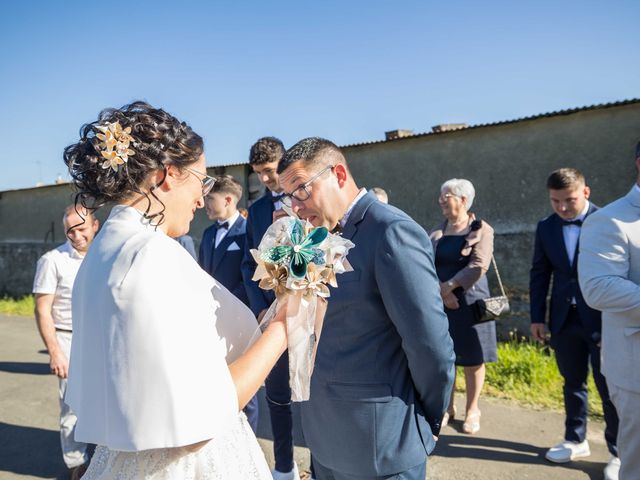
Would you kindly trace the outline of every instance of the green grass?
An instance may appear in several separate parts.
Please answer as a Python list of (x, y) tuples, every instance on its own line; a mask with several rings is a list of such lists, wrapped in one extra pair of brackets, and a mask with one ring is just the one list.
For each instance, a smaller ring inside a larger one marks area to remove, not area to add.
[(30, 317), (34, 315), (34, 298), (31, 294), (18, 299), (14, 299), (6, 297), (0, 299), (0, 314), (22, 316), (28, 316)]
[[(487, 364), (486, 379), (483, 394), (489, 396), (517, 401), (518, 403), (538, 409), (550, 409), (563, 412), (563, 380), (558, 370), (553, 352), (530, 340), (513, 340), (498, 344), (498, 362)], [(596, 417), (603, 417), (602, 405), (591, 374), (588, 381), (589, 409), (589, 415)], [(459, 391), (464, 391), (464, 375), (460, 366), (456, 383)]]

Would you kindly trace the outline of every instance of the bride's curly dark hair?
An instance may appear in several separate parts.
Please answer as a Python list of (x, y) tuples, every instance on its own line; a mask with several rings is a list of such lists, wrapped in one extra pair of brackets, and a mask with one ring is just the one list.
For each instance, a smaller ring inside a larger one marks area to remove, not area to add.
[[(180, 121), (165, 111), (154, 107), (143, 101), (136, 101), (118, 109), (108, 108), (100, 112), (97, 121), (83, 125), (80, 130), (80, 140), (64, 149), (63, 157), (77, 191), (75, 202), (92, 211), (110, 202), (117, 202), (135, 193), (144, 194), (151, 203), (147, 193), (141, 190), (142, 185), (152, 171), (165, 168), (169, 165), (174, 165), (181, 169), (197, 161), (204, 151), (203, 139), (185, 123)], [(101, 132), (95, 127), (118, 121), (123, 129), (130, 127), (133, 141), (130, 147), (135, 153), (116, 172), (109, 168), (102, 168), (103, 158), (97, 145), (101, 142), (95, 135)]]

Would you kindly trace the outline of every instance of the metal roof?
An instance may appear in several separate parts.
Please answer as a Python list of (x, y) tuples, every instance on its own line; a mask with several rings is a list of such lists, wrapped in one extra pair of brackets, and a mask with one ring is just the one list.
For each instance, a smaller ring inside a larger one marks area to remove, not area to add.
[(574, 108), (554, 111), (515, 119), (479, 124), (442, 132), (429, 132), (419, 133), (409, 136), (386, 140), (387, 139), (356, 143), (341, 146), (340, 148), (345, 148), (376, 144), (402, 141), (416, 138), (434, 135), (445, 135), (451, 133), (456, 133), (467, 130), (481, 128), (498, 126), (543, 118), (568, 115), (585, 111), (610, 108), (614, 107), (623, 106), (631, 104), (640, 103), (640, 98), (624, 100), (608, 103), (596, 104), (588, 106)]

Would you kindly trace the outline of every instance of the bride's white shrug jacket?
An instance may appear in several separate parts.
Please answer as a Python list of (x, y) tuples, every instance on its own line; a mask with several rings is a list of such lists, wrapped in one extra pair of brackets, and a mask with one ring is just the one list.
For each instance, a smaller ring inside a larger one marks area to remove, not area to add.
[(73, 291), (73, 333), (69, 379), (66, 401), (78, 417), (75, 435), (77, 440), (106, 446), (112, 450), (133, 451), (182, 446), (213, 438), (238, 416), (237, 395), (227, 365), (244, 350), (254, 336), (257, 324), (249, 309), (199, 267), (182, 246), (146, 221), (137, 209), (120, 205), (115, 207), (91, 246), (77, 275)]

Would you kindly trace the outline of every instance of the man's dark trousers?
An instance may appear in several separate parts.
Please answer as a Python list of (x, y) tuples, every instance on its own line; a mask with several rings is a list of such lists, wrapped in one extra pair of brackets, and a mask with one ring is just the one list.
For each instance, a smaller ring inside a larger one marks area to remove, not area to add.
[(566, 417), (565, 422), (565, 439), (574, 442), (583, 442), (586, 437), (587, 415), (587, 382), (590, 362), (596, 387), (602, 400), (605, 423), (605, 437), (610, 453), (617, 457), (616, 437), (618, 426), (618, 416), (610, 398), (605, 378), (600, 371), (600, 348), (596, 342), (581, 324), (577, 308), (573, 306), (569, 311), (568, 315), (560, 331), (551, 336), (551, 344), (555, 351), (556, 359), (559, 370), (564, 379), (564, 386), (563, 391)]

